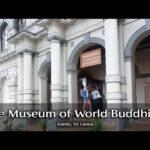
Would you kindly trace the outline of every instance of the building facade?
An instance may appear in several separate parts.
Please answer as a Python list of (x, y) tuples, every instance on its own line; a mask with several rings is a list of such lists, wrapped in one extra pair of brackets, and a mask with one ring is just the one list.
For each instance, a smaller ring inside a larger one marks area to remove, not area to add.
[[(53, 103), (79, 103), (79, 83), (80, 79), (85, 79), (87, 83), (92, 84), (99, 83), (102, 88), (104, 96), (104, 100), (107, 105), (116, 103), (119, 104), (148, 104), (150, 100), (150, 33), (150, 19), (0, 19), (0, 103), (44, 103), (51, 104), (53, 109)], [(101, 48), (101, 64), (89, 67), (81, 68), (80, 65), (80, 54), (97, 48)]]

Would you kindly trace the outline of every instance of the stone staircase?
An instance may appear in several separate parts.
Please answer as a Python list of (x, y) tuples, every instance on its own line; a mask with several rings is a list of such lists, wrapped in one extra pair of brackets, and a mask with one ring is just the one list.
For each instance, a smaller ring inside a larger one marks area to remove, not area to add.
[(135, 119), (134, 123), (133, 124), (129, 124), (125, 130), (123, 131), (150, 131), (150, 118), (141, 118), (139, 119)]

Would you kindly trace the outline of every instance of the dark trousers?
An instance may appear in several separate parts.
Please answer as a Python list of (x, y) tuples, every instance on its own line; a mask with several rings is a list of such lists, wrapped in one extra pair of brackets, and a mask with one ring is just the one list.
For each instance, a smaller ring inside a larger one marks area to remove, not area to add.
[(93, 99), (92, 102), (92, 109), (93, 111), (97, 111), (99, 108), (102, 112), (103, 108), (103, 99), (101, 98), (96, 98), (98, 99)]

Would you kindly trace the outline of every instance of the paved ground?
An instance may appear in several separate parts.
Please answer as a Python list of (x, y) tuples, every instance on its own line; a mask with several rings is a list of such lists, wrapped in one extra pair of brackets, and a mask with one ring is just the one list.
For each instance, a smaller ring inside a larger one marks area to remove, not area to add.
[(125, 130), (123, 131), (150, 131), (150, 119), (148, 118), (143, 118), (139, 119), (135, 120), (136, 121), (132, 124), (129, 124)]
[[(83, 125), (82, 123), (87, 123), (87, 124), (92, 122), (92, 120), (86, 119), (85, 118), (83, 119), (84, 118), (80, 119), (82, 118), (76, 119), (74, 117), (73, 121), (75, 124), (79, 124), (76, 126), (77, 125), (73, 125), (70, 127), (58, 127), (57, 126), (56, 131), (90, 131), (91, 129), (92, 128), (88, 126), (86, 127), (81, 126)], [(27, 128), (22, 128), (19, 130), (24, 131), (43, 131), (43, 130), (38, 122), (33, 122), (30, 126), (29, 124)], [(81, 122), (81, 125), (80, 124)]]
[[(136, 121), (132, 124), (130, 124), (127, 126), (128, 127), (123, 130), (125, 131), (150, 131), (150, 119), (146, 118), (144, 118), (140, 119), (134, 120)], [(71, 127), (57, 127), (56, 131), (91, 131), (91, 127), (82, 127), (78, 126), (74, 127), (73, 126)], [(38, 122), (34, 122), (25, 129), (23, 128), (19, 130), (23, 131), (43, 131), (43, 130)], [(90, 122), (89, 119), (74, 119), (75, 124), (76, 123), (80, 122), (78, 123), (82, 122), (80, 123), (86, 122)]]

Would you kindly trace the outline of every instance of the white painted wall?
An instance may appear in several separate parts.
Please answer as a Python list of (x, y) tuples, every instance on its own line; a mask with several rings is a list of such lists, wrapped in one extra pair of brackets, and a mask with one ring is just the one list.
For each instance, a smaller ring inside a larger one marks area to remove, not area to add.
[(68, 26), (66, 32), (66, 36), (67, 40), (70, 40), (74, 38), (82, 35), (88, 32), (90, 32), (94, 30), (102, 27), (103, 25), (103, 19), (77, 19), (79, 20), (75, 21), (76, 22)]

